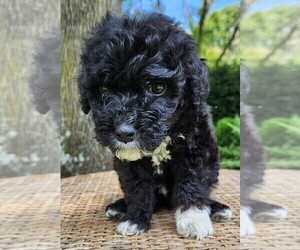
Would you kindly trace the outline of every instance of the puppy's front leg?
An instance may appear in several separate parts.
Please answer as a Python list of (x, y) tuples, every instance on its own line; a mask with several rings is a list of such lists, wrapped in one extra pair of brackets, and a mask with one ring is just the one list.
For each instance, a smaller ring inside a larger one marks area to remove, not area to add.
[(121, 218), (119, 223), (117, 227), (117, 231), (121, 234), (125, 236), (135, 235), (147, 231), (150, 227), (150, 222), (152, 215), (154, 207), (154, 185), (149, 174), (146, 170), (144, 160), (133, 162), (123, 162), (116, 159), (115, 162), (115, 167), (119, 175), (120, 183), (124, 193), (124, 197), (127, 205), (127, 211), (125, 215)]
[(185, 237), (195, 237), (198, 239), (202, 240), (205, 236), (213, 234), (213, 230), (212, 223), (210, 217), (210, 208), (207, 203), (208, 203), (207, 195), (204, 190), (201, 190), (201, 181), (197, 175), (192, 173), (186, 174), (185, 178), (177, 179), (174, 187), (173, 196), (173, 202), (177, 208), (175, 213), (176, 229), (179, 234)]
[(209, 198), (210, 190), (217, 181), (219, 165), (217, 157), (211, 157), (212, 153), (208, 154), (207, 152), (215, 152), (208, 149), (202, 149), (202, 156), (196, 156), (179, 159), (175, 159), (175, 163), (173, 169), (175, 181), (172, 197), (172, 201), (176, 208), (175, 216), (177, 232), (184, 237), (195, 237), (198, 239), (202, 239), (208, 235), (212, 235), (213, 231), (212, 223), (210, 217), (211, 210)]

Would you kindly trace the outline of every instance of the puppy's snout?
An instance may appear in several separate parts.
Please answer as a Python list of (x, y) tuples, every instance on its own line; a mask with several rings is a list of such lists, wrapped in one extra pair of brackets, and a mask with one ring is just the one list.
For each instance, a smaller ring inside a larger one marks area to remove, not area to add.
[(116, 130), (116, 136), (118, 140), (124, 143), (126, 143), (130, 142), (134, 140), (134, 136), (136, 132), (135, 128), (130, 124), (124, 123), (123, 123), (117, 127)]

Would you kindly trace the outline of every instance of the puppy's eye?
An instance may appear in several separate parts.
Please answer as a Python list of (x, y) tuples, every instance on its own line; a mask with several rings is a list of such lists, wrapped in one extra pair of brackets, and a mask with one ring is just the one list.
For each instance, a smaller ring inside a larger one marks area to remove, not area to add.
[(153, 83), (155, 84), (151, 84), (150, 88), (152, 93), (158, 95), (163, 94), (165, 92), (166, 88), (167, 87), (163, 84), (159, 83)]
[(108, 88), (104, 86), (100, 86), (99, 90), (101, 94), (102, 93), (103, 94), (104, 93), (109, 90), (108, 89)]

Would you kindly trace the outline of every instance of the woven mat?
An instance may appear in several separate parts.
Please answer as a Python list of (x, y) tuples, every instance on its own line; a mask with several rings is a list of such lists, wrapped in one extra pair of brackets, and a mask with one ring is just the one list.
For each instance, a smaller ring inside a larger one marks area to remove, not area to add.
[[(213, 223), (214, 229), (214, 235), (208, 237), (202, 241), (191, 240), (182, 238), (176, 234), (173, 212), (163, 211), (154, 215), (152, 221), (152, 227), (148, 232), (138, 236), (124, 237), (116, 233), (116, 222), (107, 219), (104, 215), (105, 206), (122, 196), (115, 172), (109, 172), (79, 176), (63, 179), (61, 192), (59, 174), (52, 174), (0, 179), (0, 249), (151, 249), (265, 249), (300, 249), (300, 181), (300, 171), (284, 170), (267, 170), (265, 178), (266, 185), (256, 192), (254, 196), (262, 200), (283, 206), (288, 211), (288, 218), (279, 221), (264, 223), (256, 223), (257, 235), (242, 238), (239, 244), (239, 177), (239, 171), (222, 170), (220, 174), (220, 185), (214, 195), (217, 199), (232, 207), (234, 214), (233, 220), (225, 223)], [(58, 211), (61, 203), (61, 212)]]
[(21, 177), (0, 179), (0, 249), (60, 249), (60, 174), (48, 174), (46, 175), (41, 175)]
[(104, 213), (106, 205), (122, 197), (122, 193), (119, 187), (118, 179), (115, 172), (111, 171), (97, 174), (93, 174), (73, 177), (62, 180), (61, 234), (61, 247), (64, 249), (156, 249), (217, 249), (240, 249), (239, 238), (239, 171), (222, 170), (220, 176), (220, 185), (214, 195), (215, 198), (222, 202), (231, 206), (234, 215), (233, 220), (223, 223), (213, 223), (214, 230), (214, 234), (206, 238), (202, 241), (182, 238), (176, 232), (174, 218), (174, 213), (171, 211), (162, 211), (153, 215), (152, 222), (152, 228), (147, 232), (138, 236), (124, 237), (116, 232), (116, 222), (105, 217)]
[(300, 249), (300, 191), (300, 171), (296, 170), (274, 170), (267, 170), (264, 178), (265, 184), (263, 185), (253, 193), (252, 197), (262, 201), (282, 206), (286, 210), (288, 214), (285, 219), (267, 222), (259, 222), (255, 223), (256, 231), (256, 235), (241, 238), (241, 249), (279, 249), (283, 250), (292, 249)]

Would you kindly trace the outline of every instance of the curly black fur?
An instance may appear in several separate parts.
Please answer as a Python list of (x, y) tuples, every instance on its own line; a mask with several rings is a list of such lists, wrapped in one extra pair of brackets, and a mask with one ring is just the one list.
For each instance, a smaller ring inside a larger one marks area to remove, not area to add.
[[(122, 161), (115, 158), (114, 163), (125, 197), (107, 208), (113, 208), (124, 214), (120, 221), (129, 221), (136, 223), (140, 229), (145, 231), (150, 228), (150, 220), (153, 212), (158, 210), (162, 207), (180, 207), (184, 210), (194, 206), (202, 207), (207, 206), (213, 208), (212, 213), (228, 207), (209, 199), (210, 191), (218, 181), (219, 159), (215, 136), (212, 127), (210, 114), (206, 101), (209, 91), (209, 77), (208, 70), (204, 62), (197, 57), (197, 47), (190, 35), (186, 34), (180, 27), (169, 18), (160, 14), (140, 15), (133, 17), (108, 14), (86, 39), (81, 58), (82, 69), (79, 78), (80, 98), (83, 112), (87, 113), (91, 110), (95, 126), (96, 137), (98, 141), (115, 152), (118, 147), (115, 131), (118, 126), (123, 123), (132, 124), (137, 131), (134, 138), (136, 144), (144, 150), (151, 152), (159, 146), (163, 139), (167, 136), (171, 136), (172, 142), (168, 147), (171, 153), (171, 160), (160, 164), (163, 174), (158, 174), (150, 158), (146, 156), (136, 161)], [(160, 83), (166, 86), (165, 92), (161, 94), (153, 94), (150, 89), (151, 85)], [(159, 190), (163, 187), (167, 190), (163, 193)]]

